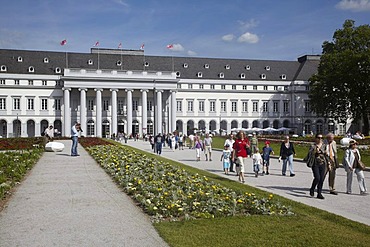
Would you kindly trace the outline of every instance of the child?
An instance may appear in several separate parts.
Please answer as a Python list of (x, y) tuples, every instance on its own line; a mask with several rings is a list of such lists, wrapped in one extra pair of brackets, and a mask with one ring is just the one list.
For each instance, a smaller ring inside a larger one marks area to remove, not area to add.
[(272, 148), (270, 146), (270, 142), (268, 141), (266, 141), (262, 151), (263, 165), (263, 174), (265, 174), (265, 167), (266, 169), (266, 175), (269, 175), (269, 168), (270, 154), (274, 154), (274, 152)]
[(229, 149), (230, 145), (228, 144), (227, 143), (224, 147), (223, 153), (222, 153), (221, 157), (221, 161), (223, 161), (223, 168), (226, 175), (228, 175), (230, 166), (231, 151)]
[(255, 151), (252, 157), (253, 161), (253, 169), (255, 173), (255, 177), (258, 177), (258, 173), (260, 170), (260, 165), (262, 165), (262, 158), (260, 152), (259, 154), (259, 150), (257, 146), (254, 151)]

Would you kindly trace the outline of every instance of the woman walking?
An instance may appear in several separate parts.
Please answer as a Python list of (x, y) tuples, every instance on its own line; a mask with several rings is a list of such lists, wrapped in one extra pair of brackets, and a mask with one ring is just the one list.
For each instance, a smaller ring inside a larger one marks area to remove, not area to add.
[(321, 199), (325, 199), (324, 198), (322, 194), (322, 189), (326, 174), (328, 163), (328, 159), (324, 144), (323, 143), (323, 136), (320, 134), (316, 134), (315, 144), (311, 146), (309, 153), (309, 156), (314, 159), (312, 167), (312, 170), (314, 178), (310, 190), (310, 196), (314, 197), (314, 192), (317, 185), (317, 198)]
[(237, 135), (237, 139), (234, 143), (233, 146), (233, 150), (232, 159), (235, 160), (236, 158), (239, 167), (237, 169), (237, 174), (239, 178), (239, 181), (244, 183), (245, 182), (244, 177), (244, 168), (247, 163), (247, 159), (248, 155), (247, 153), (247, 149), (250, 149), (250, 145), (249, 141), (246, 137), (245, 139), (245, 134), (243, 131), (239, 131)]
[(356, 173), (361, 195), (367, 195), (367, 190), (365, 182), (364, 172), (363, 171), (365, 167), (364, 166), (361, 160), (361, 156), (359, 151), (357, 148), (358, 143), (354, 140), (349, 141), (349, 147), (345, 152), (345, 153), (343, 161), (343, 165), (347, 173), (347, 194), (351, 194), (352, 192), (352, 185), (353, 171)]
[(284, 140), (281, 145), (280, 152), (279, 163), (281, 160), (282, 159), (283, 160), (282, 173), (283, 176), (286, 176), (287, 163), (289, 163), (290, 176), (292, 177), (296, 176), (295, 175), (293, 168), (293, 155), (295, 155), (295, 150), (292, 142), (289, 141), (289, 136), (286, 136)]
[(203, 149), (203, 145), (202, 140), (200, 140), (199, 136), (195, 136), (197, 137), (194, 137), (195, 141), (194, 146), (195, 151), (196, 149), (196, 161), (200, 161), (200, 154)]

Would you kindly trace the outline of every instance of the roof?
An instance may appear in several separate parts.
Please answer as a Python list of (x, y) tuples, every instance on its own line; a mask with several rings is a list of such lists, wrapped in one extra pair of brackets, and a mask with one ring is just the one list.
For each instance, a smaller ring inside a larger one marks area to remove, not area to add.
[[(308, 80), (311, 75), (317, 72), (319, 61), (316, 56), (304, 56), (295, 61), (271, 60), (232, 59), (210, 58), (188, 57), (154, 56), (145, 56), (143, 52), (127, 50), (105, 51), (104, 49), (100, 51), (95, 50), (90, 53), (78, 53), (24, 50), (16, 50), (0, 49), (0, 66), (6, 66), (6, 70), (0, 73), (25, 74), (57, 74), (56, 69), (72, 68), (91, 69), (124, 70), (141, 71), (145, 70), (152, 71), (173, 71), (178, 72), (179, 79), (199, 79), (238, 80), (258, 80), (277, 81), (282, 80), (286, 81), (299, 80)], [(28, 71), (31, 66), (34, 68), (34, 72)], [(22, 62), (17, 61), (21, 58)]]

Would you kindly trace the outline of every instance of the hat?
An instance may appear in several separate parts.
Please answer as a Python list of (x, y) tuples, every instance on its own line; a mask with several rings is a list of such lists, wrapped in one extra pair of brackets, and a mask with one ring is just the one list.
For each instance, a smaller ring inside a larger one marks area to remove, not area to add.
[(270, 142), (269, 141), (265, 141), (265, 145), (270, 144)]
[(355, 140), (350, 140), (349, 143), (350, 146), (356, 144), (357, 144), (359, 143)]

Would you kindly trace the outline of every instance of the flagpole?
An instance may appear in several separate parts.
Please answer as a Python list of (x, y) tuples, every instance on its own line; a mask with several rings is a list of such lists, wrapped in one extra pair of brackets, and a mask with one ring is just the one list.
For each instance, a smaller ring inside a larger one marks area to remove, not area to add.
[(122, 50), (123, 50), (121, 45), (120, 59), (121, 63), (121, 70), (123, 70), (123, 66), (122, 55)]
[(97, 68), (99, 71), (99, 45), (98, 48), (98, 55)]

